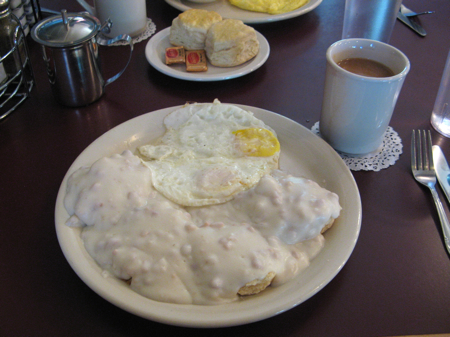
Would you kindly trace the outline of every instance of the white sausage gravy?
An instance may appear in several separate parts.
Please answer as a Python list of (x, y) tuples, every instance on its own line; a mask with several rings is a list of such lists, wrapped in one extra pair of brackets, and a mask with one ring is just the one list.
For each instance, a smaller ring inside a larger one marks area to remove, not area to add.
[(128, 280), (132, 289), (144, 296), (157, 301), (174, 303), (211, 305), (234, 301), (239, 299), (238, 290), (250, 281), (263, 279), (270, 271), (276, 273), (271, 286), (278, 286), (290, 280), (309, 265), (309, 261), (320, 252), (324, 244), (324, 238), (320, 233), (325, 224), (338, 217), (341, 209), (337, 195), (322, 188), (316, 183), (310, 180), (290, 176), (279, 170), (269, 175), (265, 175), (255, 187), (236, 195), (232, 201), (218, 205), (197, 207), (182, 207), (165, 198), (152, 187), (151, 172), (130, 150), (107, 158), (100, 159), (91, 166), (78, 169), (69, 177), (64, 204), (70, 216), (66, 224), (70, 226), (83, 226), (82, 237), (86, 250), (103, 269), (120, 279)]

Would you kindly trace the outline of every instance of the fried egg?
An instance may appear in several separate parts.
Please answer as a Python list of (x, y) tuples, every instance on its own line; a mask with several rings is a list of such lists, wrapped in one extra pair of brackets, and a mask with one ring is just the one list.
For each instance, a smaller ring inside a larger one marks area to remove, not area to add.
[(149, 167), (152, 173), (152, 183), (156, 190), (172, 201), (184, 206), (201, 206), (222, 203), (232, 199), (235, 194), (248, 189), (257, 184), (262, 176), (271, 172), (278, 167), (280, 147), (275, 131), (256, 118), (252, 113), (230, 104), (223, 104), (216, 100), (211, 104), (189, 104), (169, 114), (163, 121), (167, 131), (155, 144), (145, 145), (137, 149), (145, 165)]
[(272, 14), (280, 14), (289, 12), (294, 10), (306, 4), (309, 0), (228, 0), (231, 4), (245, 10), (267, 13)]

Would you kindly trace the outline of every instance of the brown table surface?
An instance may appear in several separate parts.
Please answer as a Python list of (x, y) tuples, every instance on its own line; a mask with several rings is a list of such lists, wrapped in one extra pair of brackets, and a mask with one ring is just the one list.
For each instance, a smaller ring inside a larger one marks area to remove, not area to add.
[[(444, 247), (438, 217), (429, 191), (414, 181), (410, 169), (410, 135), (413, 128), (431, 129), (429, 120), (450, 45), (450, 3), (442, 1), (405, 0), (405, 4), (417, 11), (436, 10), (435, 14), (422, 17), (421, 21), (428, 34), (424, 39), (397, 20), (390, 43), (404, 52), (410, 59), (411, 69), (400, 95), (391, 124), (403, 140), (403, 153), (396, 164), (379, 172), (353, 172), (361, 194), (363, 213), (361, 232), (353, 253), (342, 271), (322, 290), (309, 300), (286, 312), (262, 321), (237, 327), (218, 329), (197, 329), (169, 326), (137, 317), (114, 306), (93, 292), (73, 271), (63, 256), (55, 233), (54, 218), (55, 201), (60, 184), (70, 165), (90, 143), (113, 127), (132, 118), (154, 110), (182, 104), (188, 101), (209, 102), (218, 97), (223, 102), (243, 104), (270, 110), (286, 116), (309, 128), (319, 119), (324, 81), (326, 48), (341, 37), (344, 0), (324, 0), (320, 6), (308, 14), (284, 21), (253, 26), (270, 42), (271, 52), (268, 61), (257, 71), (237, 79), (208, 83), (186, 82), (163, 75), (151, 67), (143, 54), (147, 41), (136, 44), (131, 64), (122, 77), (107, 87), (106, 94), (98, 101), (83, 108), (67, 108), (56, 103), (51, 93), (40, 49), (29, 40), (36, 81), (31, 97), (16, 111), (0, 124), (1, 201), (0, 206), (0, 336), (7, 336), (188, 336), (374, 336), (450, 333), (450, 259)], [(168, 27), (179, 12), (161, 0), (148, 0), (148, 15), (156, 24), (158, 31)], [(102, 54), (105, 77), (116, 73), (126, 59), (127, 47), (102, 47)], [(76, 0), (40, 0), (41, 6), (57, 10), (82, 11)], [(433, 131), (434, 142), (441, 145), (450, 159), (450, 141)]]

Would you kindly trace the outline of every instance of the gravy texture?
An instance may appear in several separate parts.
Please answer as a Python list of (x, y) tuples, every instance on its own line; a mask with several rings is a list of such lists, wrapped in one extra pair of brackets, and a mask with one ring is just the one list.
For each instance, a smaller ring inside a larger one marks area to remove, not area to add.
[(78, 169), (69, 179), (64, 204), (70, 216), (67, 226), (82, 226), (82, 241), (88, 253), (108, 275), (128, 281), (134, 291), (153, 300), (172, 303), (208, 305), (225, 303), (239, 299), (238, 290), (249, 282), (263, 279), (270, 273), (276, 273), (271, 286), (278, 286), (290, 280), (308, 266), (311, 259), (318, 254), (324, 245), (324, 238), (320, 233), (323, 227), (331, 220), (338, 217), (341, 209), (337, 195), (324, 189), (314, 182), (301, 178), (296, 178), (278, 170), (262, 178), (258, 184), (249, 190), (238, 193), (232, 201), (217, 205), (194, 207), (183, 207), (167, 199), (153, 188), (151, 172), (138, 157), (129, 151), (100, 159), (91, 166)]

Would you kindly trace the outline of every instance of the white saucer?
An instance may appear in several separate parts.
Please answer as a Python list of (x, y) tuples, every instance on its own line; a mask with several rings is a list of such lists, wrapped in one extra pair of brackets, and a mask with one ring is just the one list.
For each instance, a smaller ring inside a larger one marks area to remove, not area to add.
[(194, 81), (218, 81), (231, 79), (243, 76), (254, 71), (263, 65), (269, 57), (270, 51), (270, 47), (268, 42), (262, 34), (256, 32), (257, 38), (260, 44), (260, 51), (254, 58), (239, 66), (224, 68), (214, 66), (208, 63), (208, 70), (205, 72), (187, 72), (184, 64), (165, 65), (165, 49), (171, 46), (169, 41), (170, 27), (161, 31), (155, 35), (149, 40), (145, 49), (145, 54), (148, 61), (155, 69), (169, 76), (183, 80)]

